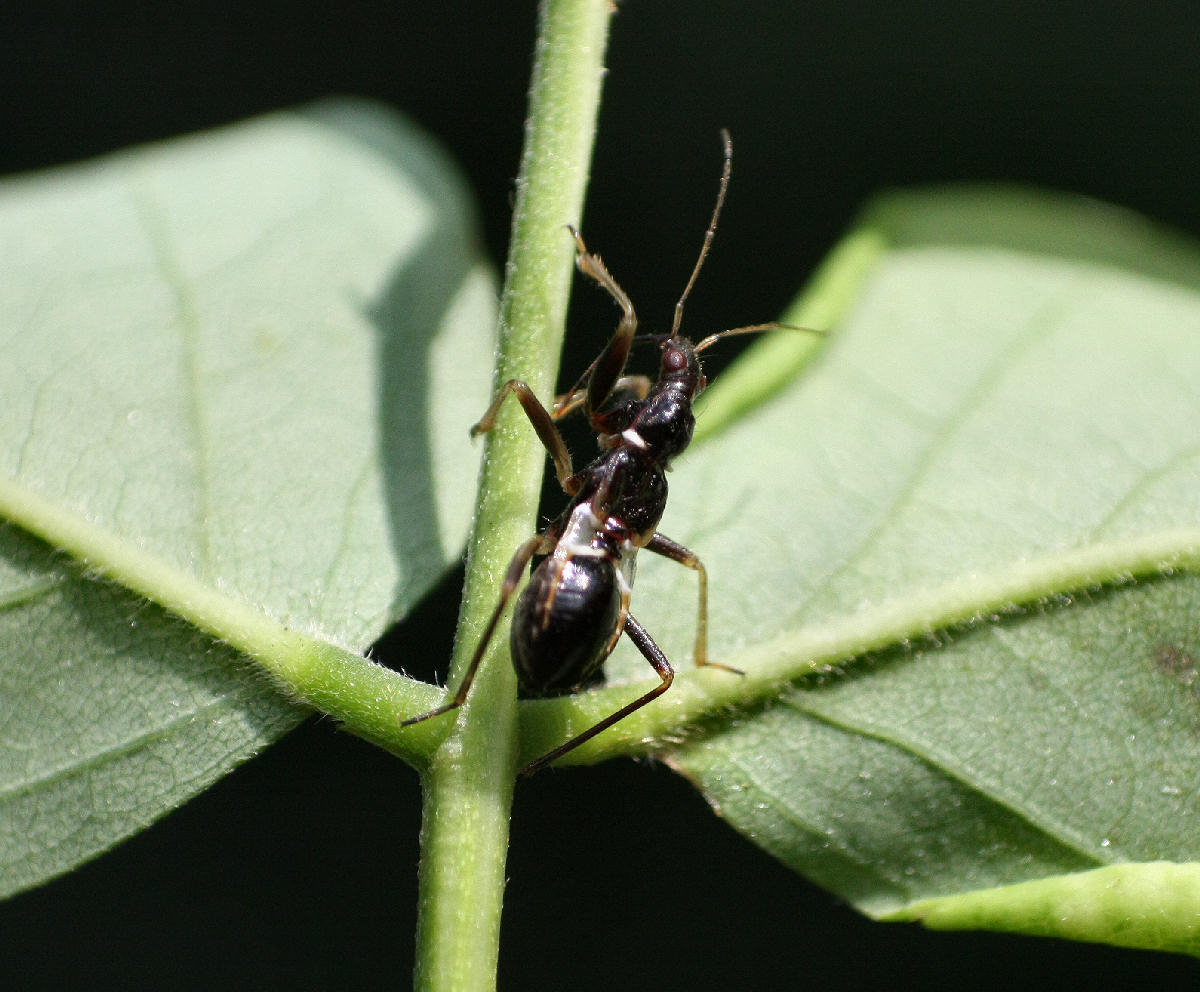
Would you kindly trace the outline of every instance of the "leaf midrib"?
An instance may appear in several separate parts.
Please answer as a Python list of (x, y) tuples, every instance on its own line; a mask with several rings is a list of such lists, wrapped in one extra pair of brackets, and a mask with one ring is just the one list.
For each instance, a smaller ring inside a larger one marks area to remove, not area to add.
[[(683, 729), (727, 708), (748, 708), (774, 697), (798, 679), (849, 665), (869, 654), (967, 622), (994, 622), (1024, 605), (1081, 589), (1119, 584), (1138, 576), (1162, 576), (1176, 569), (1200, 569), (1200, 527), (1163, 530), (1041, 556), (979, 578), (951, 580), (928, 592), (884, 602), (864, 610), (779, 635), (721, 660), (747, 673), (737, 680), (707, 670), (680, 672), (670, 692), (607, 731), (599, 746), (589, 743), (567, 757), (563, 763), (594, 761), (598, 754), (633, 754), (645, 752), (647, 739), (662, 740), (678, 736)], [(523, 743), (523, 753), (534, 757), (551, 746), (562, 727), (605, 715), (629, 696), (632, 682), (570, 697), (526, 701), (524, 707), (545, 712), (547, 719), (528, 722), (533, 731)]]

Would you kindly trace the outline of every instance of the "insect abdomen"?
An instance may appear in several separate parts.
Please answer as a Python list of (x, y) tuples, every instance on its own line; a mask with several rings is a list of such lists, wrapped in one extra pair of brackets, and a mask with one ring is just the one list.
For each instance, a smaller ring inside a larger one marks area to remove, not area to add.
[(621, 598), (615, 566), (609, 558), (575, 554), (563, 560), (548, 557), (536, 570), (517, 601), (510, 633), (512, 659), (521, 687), (533, 695), (565, 694), (589, 680), (603, 662), (621, 613)]

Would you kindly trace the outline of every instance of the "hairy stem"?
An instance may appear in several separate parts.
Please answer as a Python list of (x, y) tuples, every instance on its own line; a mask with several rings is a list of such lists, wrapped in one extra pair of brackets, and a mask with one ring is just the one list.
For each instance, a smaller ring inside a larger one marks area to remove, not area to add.
[[(520, 376), (542, 397), (551, 394), (571, 281), (573, 248), (565, 226), (580, 219), (600, 95), (607, 27), (612, 10), (608, 0), (542, 0), (524, 148), (518, 181), (510, 250), (503, 293), (496, 384)], [(510, 810), (518, 744), (515, 681), (498, 636), (482, 666), (467, 702), (457, 712), (437, 718), (447, 733), (425, 772), (416, 975), (418, 989), (480, 989), (494, 986)], [(501, 575), (513, 550), (532, 533), (545, 456), (533, 433), (520, 424), (508, 407), (488, 437), (451, 681), (455, 687), (492, 609)]]

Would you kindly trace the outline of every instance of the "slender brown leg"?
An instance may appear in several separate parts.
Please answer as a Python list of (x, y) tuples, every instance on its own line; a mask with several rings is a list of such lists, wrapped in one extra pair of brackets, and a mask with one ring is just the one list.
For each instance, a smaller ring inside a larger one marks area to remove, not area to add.
[(534, 429), (553, 461), (558, 481), (568, 495), (573, 495), (578, 491), (580, 483), (574, 476), (571, 456), (551, 414), (546, 410), (525, 382), (513, 379), (503, 384), (484, 415), (470, 430), (472, 438), (493, 429), (498, 412), (506, 396), (511, 393), (517, 397)]
[(697, 572), (699, 589), (699, 598), (696, 637), (694, 651), (695, 664), (699, 667), (714, 667), (740, 675), (745, 675), (743, 671), (708, 659), (707, 654), (708, 591), (707, 572), (700, 559), (692, 551), (664, 536), (656, 533), (646, 545), (646, 549), (675, 561)]
[[(613, 386), (611, 393), (630, 392), (637, 400), (644, 400), (649, 394), (652, 384), (648, 376), (637, 374), (619, 377)], [(556, 398), (551, 414), (553, 419), (558, 420), (583, 405), (587, 397), (587, 391), (578, 384), (570, 392)], [(587, 372), (580, 381), (581, 384), (587, 377)]]
[(630, 615), (626, 615), (624, 630), (659, 675), (661, 684), (570, 740), (525, 766), (519, 773), (519, 777), (527, 777), (588, 741), (650, 702), (668, 689), (673, 681), (674, 673), (669, 661), (645, 629)]
[(556, 421), (581, 406), (587, 397), (587, 391), (585, 384), (591, 377), (599, 358), (593, 360), (567, 392), (556, 397), (550, 413)]
[(593, 365), (587, 388), (586, 407), (589, 417), (600, 408), (612, 391), (625, 366), (637, 327), (637, 318), (632, 302), (606, 268), (599, 256), (590, 253), (580, 233), (573, 226), (568, 227), (577, 244), (576, 265), (580, 272), (590, 278), (607, 291), (622, 310), (623, 314), (617, 330)]
[(465, 701), (491, 638), (511, 596), (521, 581), (526, 567), (535, 553), (547, 553), (554, 548), (545, 535), (538, 535), (522, 543), (511, 560), (504, 578), (499, 599), (463, 677), (458, 689), (451, 701), (423, 714), (402, 721), (400, 726), (409, 726), (435, 717), (457, 708)]

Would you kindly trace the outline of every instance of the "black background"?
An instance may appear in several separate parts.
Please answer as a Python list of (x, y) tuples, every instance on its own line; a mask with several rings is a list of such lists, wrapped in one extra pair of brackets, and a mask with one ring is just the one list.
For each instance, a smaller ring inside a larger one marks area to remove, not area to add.
[[(877, 0), (814, 5), (747, 0), (626, 0), (616, 17), (585, 227), (649, 322), (665, 320), (692, 263), (719, 175), (719, 127), (735, 135), (735, 179), (713, 257), (688, 308), (692, 334), (775, 317), (871, 192), (890, 186), (948, 180), (1017, 180), (1090, 193), (1200, 234), (1196, 163), (1200, 158), (1200, 7), (1193, 4), (939, 2), (900, 4)], [(515, 809), (500, 974), (504, 989), (824, 988), (828, 989), (1091, 988), (1195, 988), (1200, 969), (1185, 959), (997, 935), (944, 935), (870, 923), (775, 864), (711, 815), (689, 787), (661, 768), (627, 763), (542, 775), (521, 787)], [(419, 797), (414, 773), (326, 722), (311, 722), (199, 798), (99, 861), (0, 907), (0, 981), (13, 988), (343, 988), (407, 986), (412, 962)], [(339, 93), (373, 96), (411, 115), (456, 156), (478, 196), (486, 245), (498, 266), (504, 254), (534, 31), (534, 13), (526, 3), (187, 3), (153, 5), (45, 2), (5, 13), (0, 79), (0, 169), (11, 172), (64, 162)], [(451, 576), (402, 635), (402, 648), (445, 658), (458, 595)]]

